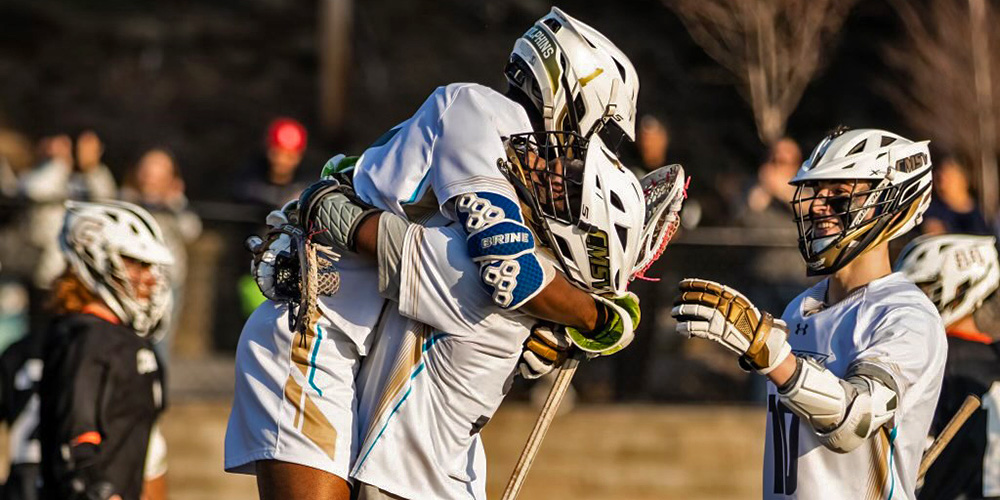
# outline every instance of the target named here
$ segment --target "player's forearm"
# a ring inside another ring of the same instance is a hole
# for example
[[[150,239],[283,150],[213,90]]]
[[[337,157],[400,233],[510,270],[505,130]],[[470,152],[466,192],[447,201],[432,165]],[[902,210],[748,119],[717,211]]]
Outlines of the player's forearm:
[[[577,288],[571,284],[560,274],[556,274],[555,278],[533,298],[529,300],[521,307],[522,311],[532,316],[559,324],[576,328],[585,331],[591,331],[597,328],[598,312],[596,303],[591,295]]]
[[[360,223],[355,236],[355,241],[357,253],[361,255],[372,256],[377,256],[378,248],[379,217],[381,214],[367,217]]]
[[[778,387],[783,387],[789,382],[795,372],[797,364],[795,355],[788,356],[771,371],[765,376]]]

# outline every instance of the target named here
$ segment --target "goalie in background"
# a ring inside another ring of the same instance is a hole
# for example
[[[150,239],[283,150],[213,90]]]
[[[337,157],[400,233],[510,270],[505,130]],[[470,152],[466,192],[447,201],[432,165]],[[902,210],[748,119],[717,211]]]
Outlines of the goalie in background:
[[[914,142],[884,130],[839,128],[818,145],[791,182],[796,188],[792,206],[799,233],[799,245],[810,275],[830,275],[792,300],[780,320],[756,308],[739,291],[701,278],[684,280],[672,313],[678,322],[678,334],[715,340],[736,354],[742,367],[767,376],[768,410],[762,498],[839,499],[914,498],[918,469],[941,384],[947,349],[943,326],[935,307],[919,289],[901,274],[891,272],[887,243],[917,225],[930,200],[931,164],[927,141]]]
[[[46,333],[42,353],[43,369],[39,387],[41,476],[40,498],[56,500],[132,500],[165,498],[165,446],[154,424],[164,407],[163,371],[148,337],[161,328],[171,306],[168,274],[173,258],[154,219],[145,210],[125,202],[87,203],[67,202],[65,219],[59,241],[69,269],[53,284],[52,307],[56,315]],[[144,462],[150,479],[144,484]]]
[[[910,243],[903,251],[894,266],[919,286],[937,307],[946,328],[948,353],[942,390],[931,429],[933,435],[938,435],[969,393],[979,396],[983,403],[958,432],[927,472],[919,498],[939,500],[991,498],[1000,497],[1000,449],[996,449],[1000,431],[990,420],[996,420],[1000,393],[1000,346],[993,336],[982,331],[979,325],[996,326],[996,304],[982,307],[1000,286],[1000,266],[994,237],[951,234],[938,236],[923,236]]]

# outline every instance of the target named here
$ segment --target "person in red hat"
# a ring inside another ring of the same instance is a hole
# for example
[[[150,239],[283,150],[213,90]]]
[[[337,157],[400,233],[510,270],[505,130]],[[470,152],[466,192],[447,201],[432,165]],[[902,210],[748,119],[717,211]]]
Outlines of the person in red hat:
[[[274,120],[269,124],[265,138],[265,148],[264,155],[255,158],[240,177],[241,182],[237,187],[236,200],[260,206],[264,213],[282,206],[286,202],[296,198],[306,184],[295,179],[307,145],[308,135],[304,126],[296,120],[286,117],[281,117]]]

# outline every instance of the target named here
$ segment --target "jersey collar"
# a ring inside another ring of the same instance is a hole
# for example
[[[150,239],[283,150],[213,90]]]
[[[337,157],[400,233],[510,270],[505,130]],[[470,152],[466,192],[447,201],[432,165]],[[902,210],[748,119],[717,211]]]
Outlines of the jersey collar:
[[[946,330],[946,334],[951,337],[957,338],[963,340],[987,344],[992,344],[993,342],[992,338],[985,333],[974,331]]]
[[[88,304],[81,309],[81,313],[95,316],[103,320],[116,325],[121,324],[121,320],[116,316],[106,309],[92,304]]]

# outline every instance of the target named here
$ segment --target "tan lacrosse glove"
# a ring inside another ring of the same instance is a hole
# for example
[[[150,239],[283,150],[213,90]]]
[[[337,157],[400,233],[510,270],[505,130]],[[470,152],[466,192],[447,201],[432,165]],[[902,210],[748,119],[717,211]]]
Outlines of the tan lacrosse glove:
[[[525,342],[521,359],[518,365],[519,372],[524,379],[537,379],[547,374],[556,368],[560,367],[570,354],[573,349],[573,344],[567,335],[563,327],[549,322],[542,321],[534,325],[531,330],[531,334]]]
[[[787,339],[786,325],[769,314],[758,310],[744,295],[733,289],[712,281],[697,279],[685,279],[679,283],[680,293],[670,314],[678,321],[677,332],[687,337],[695,336],[716,341],[739,355],[742,368],[755,370],[762,374],[767,374],[782,362],[791,352]]]

